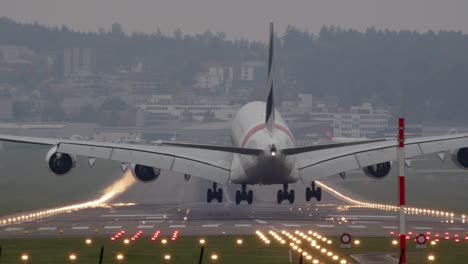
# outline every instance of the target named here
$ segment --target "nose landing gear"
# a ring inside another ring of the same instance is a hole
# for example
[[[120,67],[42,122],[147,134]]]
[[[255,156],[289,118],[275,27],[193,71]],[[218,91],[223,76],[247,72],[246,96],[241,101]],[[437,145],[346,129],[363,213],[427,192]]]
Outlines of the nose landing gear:
[[[295,194],[294,190],[292,190],[288,191],[288,184],[283,184],[283,190],[278,190],[277,195],[277,203],[280,204],[281,204],[283,200],[288,200],[290,204],[294,203],[295,198]]]
[[[322,193],[321,187],[316,187],[315,182],[312,182],[311,187],[306,188],[305,197],[306,195],[306,201],[308,202],[313,198],[315,197],[317,201],[321,201]]]

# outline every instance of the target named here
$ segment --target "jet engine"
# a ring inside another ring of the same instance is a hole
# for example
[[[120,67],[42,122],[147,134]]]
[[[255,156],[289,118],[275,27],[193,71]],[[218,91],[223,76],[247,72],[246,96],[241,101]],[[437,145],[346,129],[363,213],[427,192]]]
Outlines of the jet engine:
[[[389,162],[383,162],[385,163],[381,163],[365,167],[363,170],[365,174],[369,177],[376,179],[380,179],[388,175],[390,171],[391,167],[391,163]]]
[[[49,150],[46,156],[46,163],[47,163],[50,170],[56,175],[62,176],[70,172],[72,168],[74,168],[76,164],[76,156],[64,153],[58,153],[57,150],[57,146],[55,146]]]
[[[137,164],[132,166],[131,165],[133,175],[139,180],[143,182],[148,182],[156,180],[159,176],[161,171],[159,168],[155,168]]]
[[[453,152],[451,156],[452,161],[460,168],[463,169],[468,169],[468,148],[462,148]]]

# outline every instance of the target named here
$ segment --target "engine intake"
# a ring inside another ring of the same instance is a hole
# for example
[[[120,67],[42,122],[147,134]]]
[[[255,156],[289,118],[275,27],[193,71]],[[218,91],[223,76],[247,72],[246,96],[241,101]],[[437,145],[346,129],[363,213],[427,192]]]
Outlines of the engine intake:
[[[76,157],[72,155],[64,153],[59,153],[57,152],[57,148],[56,146],[52,148],[51,148],[47,154],[46,157],[46,161],[51,172],[52,172],[56,175],[62,176],[70,172],[72,168],[74,168],[76,164]]]
[[[369,177],[377,179],[380,179],[388,175],[390,171],[391,167],[391,163],[389,162],[383,162],[385,163],[381,163],[365,167],[363,170],[365,174]]]
[[[462,169],[468,169],[468,148],[461,148],[452,153],[451,158],[453,161],[457,166],[458,167]]]
[[[132,166],[132,171],[134,176],[139,180],[143,182],[148,182],[156,180],[159,177],[160,173],[160,169],[137,164],[137,165]]]

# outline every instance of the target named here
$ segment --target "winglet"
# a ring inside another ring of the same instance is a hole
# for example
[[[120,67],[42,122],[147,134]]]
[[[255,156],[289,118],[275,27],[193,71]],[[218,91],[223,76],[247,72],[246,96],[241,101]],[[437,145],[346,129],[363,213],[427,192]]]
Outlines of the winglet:
[[[268,91],[268,95],[266,103],[266,110],[265,121],[266,127],[269,131],[273,131],[275,124],[275,112],[274,108],[273,85],[273,41],[274,35],[273,22],[270,22],[270,35],[269,42],[268,65],[268,76],[267,83]]]

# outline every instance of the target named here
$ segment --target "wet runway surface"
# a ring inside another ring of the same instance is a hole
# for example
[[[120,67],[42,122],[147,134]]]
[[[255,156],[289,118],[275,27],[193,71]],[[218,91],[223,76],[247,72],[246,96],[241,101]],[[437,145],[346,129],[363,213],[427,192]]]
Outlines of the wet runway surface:
[[[211,235],[254,234],[256,230],[313,230],[327,236],[336,236],[346,232],[356,236],[389,236],[390,232],[398,232],[397,212],[368,208],[354,207],[324,192],[322,202],[300,203],[294,205],[286,204],[278,205],[271,201],[258,201],[252,205],[243,204],[236,205],[229,201],[233,192],[228,192],[224,203],[187,202],[156,204],[147,202],[142,202],[130,205],[124,205],[132,195],[118,199],[122,204],[111,204],[106,206],[81,210],[57,215],[11,225],[0,225],[0,238],[19,237],[24,237],[26,231],[29,237],[55,237],[60,235],[76,237],[95,236],[110,236],[124,229],[128,233],[143,232],[143,236],[149,236],[159,230],[162,236],[169,236],[177,229],[181,235],[200,236]],[[463,238],[468,230],[468,226],[460,216],[435,216],[434,215],[407,215],[407,230],[415,234],[429,232],[442,234],[448,231],[452,237],[457,234]],[[136,187],[133,195],[139,193]]]

